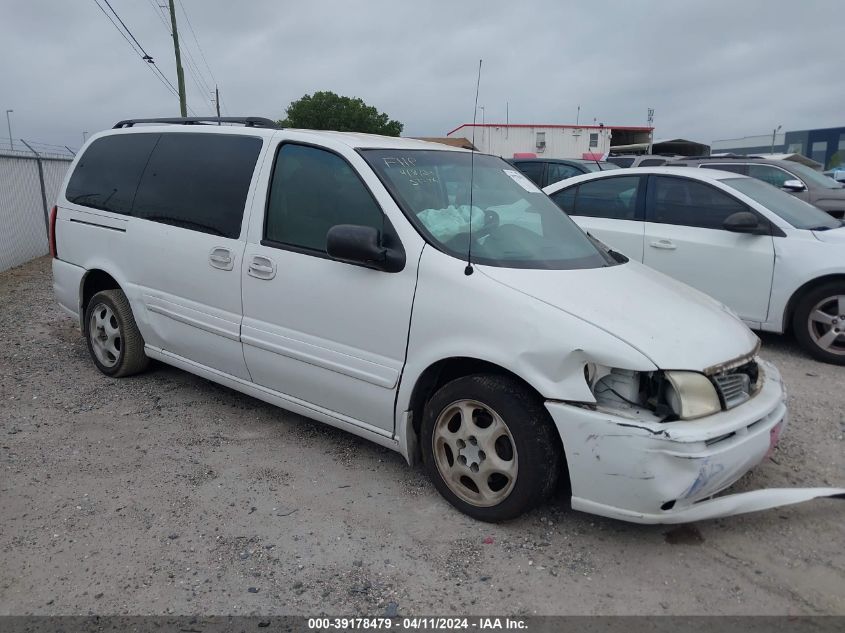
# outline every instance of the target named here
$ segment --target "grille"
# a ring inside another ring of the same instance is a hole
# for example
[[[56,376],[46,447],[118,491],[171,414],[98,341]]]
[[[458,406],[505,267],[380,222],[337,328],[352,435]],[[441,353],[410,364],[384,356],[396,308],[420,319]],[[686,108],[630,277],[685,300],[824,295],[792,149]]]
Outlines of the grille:
[[[750,398],[750,377],[746,374],[738,373],[718,375],[713,378],[720,396],[727,410],[744,402]]]

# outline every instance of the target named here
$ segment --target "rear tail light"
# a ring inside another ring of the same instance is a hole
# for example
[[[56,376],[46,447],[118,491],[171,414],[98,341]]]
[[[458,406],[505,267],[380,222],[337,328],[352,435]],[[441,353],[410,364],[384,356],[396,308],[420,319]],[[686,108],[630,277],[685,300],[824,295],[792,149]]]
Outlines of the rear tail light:
[[[49,250],[52,258],[57,258],[56,239],[57,206],[54,206],[50,212],[49,223]]]

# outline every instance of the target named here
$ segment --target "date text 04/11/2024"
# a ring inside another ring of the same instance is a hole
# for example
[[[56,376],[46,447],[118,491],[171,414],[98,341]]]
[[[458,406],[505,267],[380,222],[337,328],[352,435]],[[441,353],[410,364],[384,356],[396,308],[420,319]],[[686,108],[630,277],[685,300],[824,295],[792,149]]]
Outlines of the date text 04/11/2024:
[[[308,618],[308,629],[316,631],[345,631],[373,629],[406,631],[419,630],[439,631],[454,630],[522,630],[527,628],[527,623],[523,620],[517,618],[483,617],[467,618],[463,617],[452,618],[448,617],[406,617],[401,619],[381,617],[373,618],[361,617],[357,618]]]

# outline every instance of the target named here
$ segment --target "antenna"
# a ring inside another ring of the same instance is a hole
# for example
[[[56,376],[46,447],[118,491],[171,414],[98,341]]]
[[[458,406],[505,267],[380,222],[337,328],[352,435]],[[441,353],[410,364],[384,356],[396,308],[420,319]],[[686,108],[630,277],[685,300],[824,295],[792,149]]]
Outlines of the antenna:
[[[471,153],[471,170],[470,181],[469,204],[469,226],[467,256],[467,264],[464,271],[467,276],[471,275],[474,273],[471,261],[472,231],[473,197],[474,165],[475,143],[475,134],[478,106],[478,98],[479,94],[482,60],[479,61],[473,121],[472,146]]]

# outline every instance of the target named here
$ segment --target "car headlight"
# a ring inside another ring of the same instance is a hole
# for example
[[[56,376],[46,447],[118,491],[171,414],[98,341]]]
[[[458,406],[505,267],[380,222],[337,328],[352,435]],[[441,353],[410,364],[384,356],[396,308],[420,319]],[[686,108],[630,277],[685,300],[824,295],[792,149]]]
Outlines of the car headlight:
[[[690,420],[717,413],[721,411],[721,403],[715,387],[707,377],[701,373],[684,371],[668,371],[663,374],[667,381],[665,395],[665,402],[681,420]]]

